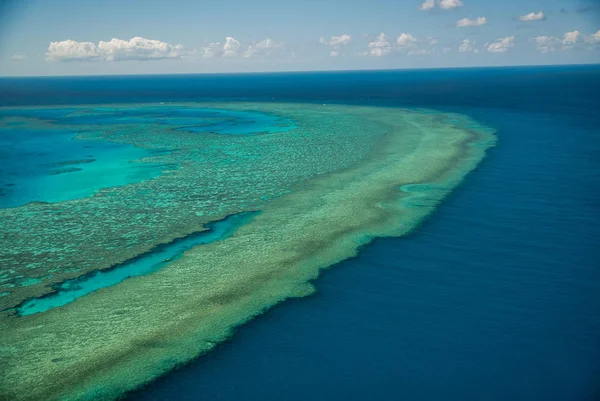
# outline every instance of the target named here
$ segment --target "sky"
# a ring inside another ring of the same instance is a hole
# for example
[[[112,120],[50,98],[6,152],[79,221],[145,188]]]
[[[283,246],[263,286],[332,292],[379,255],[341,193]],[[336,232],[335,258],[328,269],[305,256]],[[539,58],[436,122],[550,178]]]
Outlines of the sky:
[[[96,75],[335,70],[429,68],[488,66],[600,63],[600,0],[159,0],[0,0],[0,76]]]

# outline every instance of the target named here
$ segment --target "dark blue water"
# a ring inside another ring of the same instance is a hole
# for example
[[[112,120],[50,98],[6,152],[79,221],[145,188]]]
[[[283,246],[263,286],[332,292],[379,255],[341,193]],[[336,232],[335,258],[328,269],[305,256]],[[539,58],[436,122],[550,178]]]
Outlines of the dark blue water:
[[[76,278],[67,280],[53,286],[55,291],[44,296],[27,300],[15,308],[18,315],[23,316],[44,312],[51,309],[63,306],[100,289],[115,285],[129,278],[151,274],[167,266],[174,261],[182,257],[185,252],[197,246],[223,240],[231,236],[240,226],[245,224],[259,212],[245,212],[231,215],[223,219],[206,224],[206,230],[190,234],[184,237],[178,238],[169,243],[159,245],[147,252],[105,270],[96,270]]]
[[[211,97],[274,99],[278,100],[375,104],[436,108],[464,113],[498,129],[498,146],[421,228],[407,238],[381,239],[364,248],[358,257],[335,266],[316,281],[317,295],[284,303],[239,329],[231,341],[130,396],[139,400],[456,400],[600,400],[600,227],[598,219],[600,200],[600,66],[523,68],[215,76],[83,78],[0,80],[0,101],[27,103],[34,92],[40,101],[103,101],[107,99],[192,100]]]

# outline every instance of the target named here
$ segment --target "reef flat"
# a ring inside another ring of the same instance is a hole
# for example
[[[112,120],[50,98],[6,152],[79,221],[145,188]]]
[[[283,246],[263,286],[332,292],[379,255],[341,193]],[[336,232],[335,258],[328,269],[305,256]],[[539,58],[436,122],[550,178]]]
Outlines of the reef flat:
[[[43,284],[18,287],[5,298],[7,308],[50,290],[43,285],[108,267],[163,243],[199,230],[203,225],[232,213],[254,210],[262,211],[228,238],[192,248],[166,267],[146,276],[134,277],[89,294],[63,306],[28,316],[17,316],[9,311],[0,314],[0,365],[5,369],[0,379],[0,395],[8,399],[112,399],[213,348],[215,344],[229,337],[235,327],[287,298],[309,295],[314,289],[309,282],[317,277],[320,270],[352,256],[375,236],[401,236],[413,230],[482,158],[495,139],[492,131],[465,116],[430,111],[351,106],[278,104],[217,104],[203,107],[272,113],[294,121],[293,129],[244,136],[201,134],[192,131],[167,129],[151,124],[128,130],[111,126],[98,132],[90,126],[88,135],[98,135],[142,147],[169,150],[151,161],[176,167],[154,179],[101,191],[92,197],[53,204],[32,204],[0,211],[12,223],[3,227],[3,248],[12,250],[13,267],[36,254],[23,254],[23,242],[14,227],[40,240],[29,247],[51,244],[58,252],[71,241],[76,241],[55,263],[73,267],[76,252],[83,267],[73,272],[53,271]],[[53,238],[74,221],[72,237]],[[40,274],[47,272],[47,254],[36,262]],[[40,227],[55,231],[40,235]]]
[[[322,107],[271,106],[263,108],[252,104],[233,106],[219,104],[207,109],[207,105],[136,105],[7,109],[0,110],[0,116],[7,116],[4,124],[0,126],[0,138],[15,130],[10,122],[19,121],[20,136],[49,137],[33,158],[58,136],[69,140],[61,148],[71,151],[80,142],[103,148],[117,145],[133,146],[136,153],[119,153],[100,166],[115,165],[117,169],[95,168],[96,163],[78,164],[79,168],[93,170],[89,175],[82,171],[36,178],[31,192],[48,194],[20,207],[0,208],[1,239],[0,262],[3,268],[0,278],[0,310],[14,307],[28,298],[40,296],[52,290],[50,286],[96,270],[106,269],[147,252],[154,247],[202,230],[205,224],[242,211],[260,210],[265,202],[290,190],[292,185],[316,175],[346,167],[365,157],[383,130],[375,125],[369,126],[351,113],[341,118]],[[293,116],[303,128],[295,129],[295,122],[282,116],[294,110]],[[112,170],[122,171],[117,180],[106,179]],[[9,190],[20,194],[18,180]],[[56,176],[65,181],[63,185],[53,186]],[[71,195],[71,199],[63,199],[65,191]],[[120,175],[131,176],[123,182]]]

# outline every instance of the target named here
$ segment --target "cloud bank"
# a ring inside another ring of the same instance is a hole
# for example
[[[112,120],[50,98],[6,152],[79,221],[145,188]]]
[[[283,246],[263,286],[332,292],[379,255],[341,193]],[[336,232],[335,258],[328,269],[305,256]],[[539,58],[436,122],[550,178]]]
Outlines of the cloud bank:
[[[592,50],[598,45],[600,45],[600,30],[593,34],[586,36],[577,30],[564,33],[562,37],[548,36],[538,36],[530,39],[536,46],[537,50],[543,53],[553,52],[557,50],[568,50],[575,49]]]
[[[157,40],[147,39],[140,37],[135,37],[129,40],[123,40],[115,38],[108,42],[101,41],[97,44],[90,42],[81,42],[70,40],[51,42],[46,53],[46,59],[52,61],[93,61],[97,60],[112,61],[144,60],[177,59],[184,57],[187,53],[181,45],[172,45],[168,43]]]
[[[408,33],[401,33],[393,43],[383,32],[374,39],[368,43],[368,52],[358,54],[361,55],[368,55],[376,57],[382,57],[394,53],[412,55],[424,55],[433,53],[438,42],[437,38],[429,37],[419,39]]]

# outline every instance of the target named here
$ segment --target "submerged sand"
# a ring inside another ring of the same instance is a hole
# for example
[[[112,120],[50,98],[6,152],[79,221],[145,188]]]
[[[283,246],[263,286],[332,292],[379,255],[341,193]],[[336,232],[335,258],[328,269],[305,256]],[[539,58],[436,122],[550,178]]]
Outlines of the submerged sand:
[[[133,278],[83,297],[73,303],[39,314],[22,317],[0,315],[0,397],[13,400],[56,399],[113,399],[206,352],[231,335],[234,328],[287,298],[305,296],[314,291],[310,282],[318,276],[320,270],[355,255],[358,249],[375,237],[403,235],[411,231],[436,208],[437,204],[483,159],[486,150],[495,143],[493,132],[464,116],[431,111],[350,106],[288,105],[264,104],[259,109],[274,110],[292,117],[313,110],[329,115],[331,120],[348,115],[379,127],[381,136],[365,157],[342,169],[321,174],[295,184],[290,191],[265,203],[260,214],[228,239],[194,248],[169,266],[151,275]],[[218,107],[258,107],[238,104]]]

